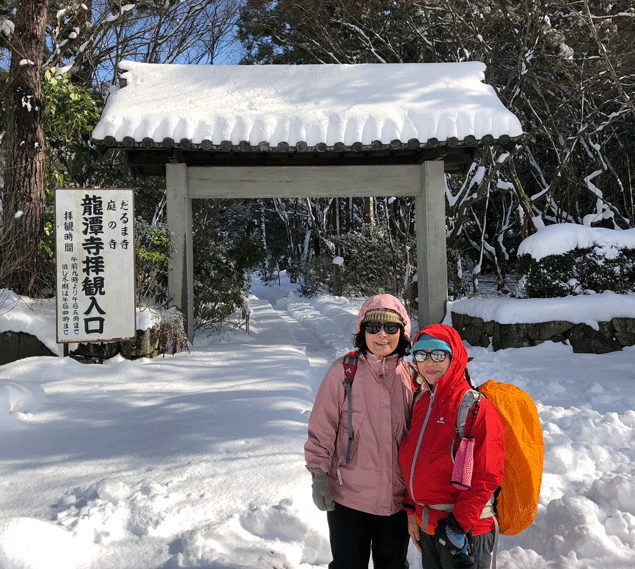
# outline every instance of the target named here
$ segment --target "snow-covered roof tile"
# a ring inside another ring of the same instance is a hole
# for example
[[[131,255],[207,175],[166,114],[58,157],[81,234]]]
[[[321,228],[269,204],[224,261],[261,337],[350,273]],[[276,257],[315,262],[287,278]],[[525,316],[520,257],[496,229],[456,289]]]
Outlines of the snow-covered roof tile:
[[[93,133],[93,139],[111,145],[151,147],[156,144],[163,146],[179,145],[183,148],[230,150],[232,146],[241,150],[278,148],[285,151],[290,147],[300,150],[333,148],[337,150],[389,145],[397,149],[402,145],[468,142],[473,143],[512,139],[522,134],[522,128],[516,116],[504,107],[492,87],[484,83],[485,64],[479,62],[414,64],[218,66],[149,64],[126,61],[121,63],[125,86],[114,90]]]

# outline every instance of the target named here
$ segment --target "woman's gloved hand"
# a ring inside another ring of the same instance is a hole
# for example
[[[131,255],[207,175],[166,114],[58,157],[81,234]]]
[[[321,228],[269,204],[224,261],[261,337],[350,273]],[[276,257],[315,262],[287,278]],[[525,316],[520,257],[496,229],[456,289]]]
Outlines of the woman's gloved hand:
[[[312,485],[312,497],[315,504],[320,511],[333,511],[335,507],[335,504],[332,498],[328,479],[326,473],[319,469],[312,469],[311,472],[313,480]]]

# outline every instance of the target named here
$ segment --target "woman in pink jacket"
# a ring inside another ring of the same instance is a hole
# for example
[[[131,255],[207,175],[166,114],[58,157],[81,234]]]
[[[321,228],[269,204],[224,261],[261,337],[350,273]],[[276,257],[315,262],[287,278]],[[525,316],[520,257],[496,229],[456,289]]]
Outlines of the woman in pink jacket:
[[[409,539],[407,518],[403,505],[406,488],[398,458],[399,445],[409,429],[412,400],[411,368],[404,358],[410,351],[410,320],[401,302],[390,294],[372,296],[363,304],[356,322],[354,344],[356,348],[357,365],[349,396],[343,384],[345,377],[344,356],[332,364],[319,388],[309,421],[308,440],[305,445],[306,465],[313,477],[313,499],[319,510],[326,510],[333,559],[328,569],[367,569],[372,552],[374,569],[404,569]],[[349,423],[353,435],[349,438]]]

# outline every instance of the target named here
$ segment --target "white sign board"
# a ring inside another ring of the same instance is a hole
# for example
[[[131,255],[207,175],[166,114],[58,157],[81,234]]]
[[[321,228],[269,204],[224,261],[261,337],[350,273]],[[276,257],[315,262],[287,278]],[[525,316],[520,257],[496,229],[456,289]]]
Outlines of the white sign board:
[[[132,189],[57,189],[55,193],[57,292],[56,296],[57,326],[57,342],[86,342],[129,339],[136,337],[134,212],[134,195]]]

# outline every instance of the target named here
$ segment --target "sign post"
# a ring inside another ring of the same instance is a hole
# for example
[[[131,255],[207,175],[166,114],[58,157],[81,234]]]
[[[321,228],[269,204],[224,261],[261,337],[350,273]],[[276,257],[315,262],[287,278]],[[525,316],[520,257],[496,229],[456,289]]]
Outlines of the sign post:
[[[81,189],[57,189],[55,193],[56,259],[57,282],[56,291],[56,326],[58,343],[74,343],[130,340],[136,338],[135,259],[134,219],[134,194],[132,189],[85,188]]]

